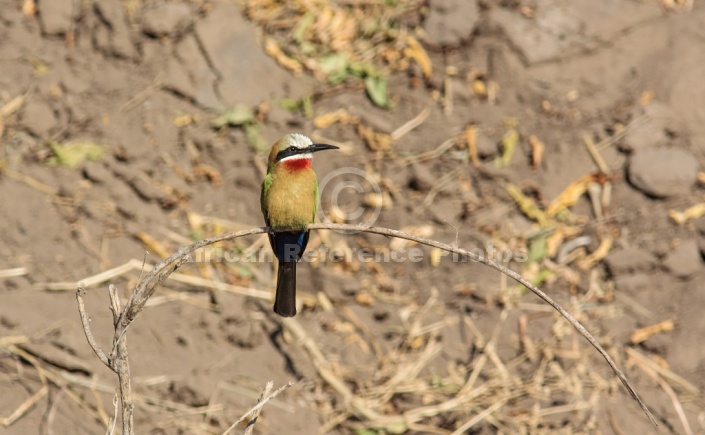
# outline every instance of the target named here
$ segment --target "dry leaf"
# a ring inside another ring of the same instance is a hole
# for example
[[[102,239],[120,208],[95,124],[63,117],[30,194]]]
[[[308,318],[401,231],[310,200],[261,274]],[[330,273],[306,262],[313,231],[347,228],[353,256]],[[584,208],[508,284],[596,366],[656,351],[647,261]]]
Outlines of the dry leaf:
[[[606,257],[610,251],[612,247],[613,243],[613,239],[610,237],[606,237],[602,239],[598,248],[578,263],[578,267],[583,270],[587,270]]]
[[[509,183],[506,187],[507,191],[517,204],[524,215],[529,218],[539,223],[543,227],[548,226],[549,220],[546,215],[538,206],[533,199],[523,194],[523,192],[516,186]]]
[[[24,0],[23,3],[22,8],[22,12],[24,15],[32,17],[36,15],[37,11],[37,8],[35,0]]]
[[[588,174],[573,182],[566,187],[550,204],[546,212],[549,217],[553,217],[562,211],[574,205],[578,200],[587,190],[587,185],[591,182],[596,181],[596,177],[592,174]]]
[[[8,117],[20,109],[23,104],[25,99],[25,95],[18,95],[11,100],[0,108],[0,119],[6,118]]]
[[[477,129],[473,125],[469,125],[465,130],[465,134],[468,148],[468,152],[470,161],[476,167],[480,165],[477,148],[477,140],[476,142],[477,134]]]
[[[502,167],[506,167],[510,165],[514,153],[515,153],[517,146],[519,142],[519,134],[513,127],[510,130],[506,132],[502,138],[501,143],[501,154],[498,160]]]
[[[427,80],[430,80],[432,76],[433,70],[432,64],[426,51],[416,39],[411,36],[408,36],[406,41],[407,43],[407,47],[404,51],[404,55],[417,63],[421,69],[422,73]]]
[[[557,254],[559,249],[563,244],[566,239],[574,237],[581,233],[582,229],[576,226],[571,226],[561,225],[554,232],[547,237],[546,242],[546,256],[549,258],[554,258]]]
[[[430,262],[432,267],[438,267],[445,251],[442,250],[438,248],[433,248],[430,253]]]
[[[371,128],[362,124],[358,124],[357,129],[358,133],[372,151],[384,151],[389,150],[393,141],[391,135],[384,133],[380,133],[376,132]]]
[[[281,49],[276,41],[272,38],[267,38],[265,42],[265,52],[271,57],[280,65],[296,74],[300,74],[303,70],[302,64],[298,61],[286,55]]]
[[[631,335],[630,340],[633,344],[637,344],[641,343],[645,341],[651,336],[658,333],[663,332],[670,331],[674,329],[675,325],[675,320],[667,320],[658,323],[635,330]]]
[[[481,98],[485,98],[487,96],[488,92],[487,87],[485,83],[482,79],[475,79],[472,83],[472,90],[474,94]]]
[[[201,163],[193,166],[193,175],[198,178],[204,178],[208,180],[213,186],[218,187],[220,186],[222,181],[222,177],[218,170],[211,166]]]
[[[387,210],[392,208],[393,204],[393,200],[388,192],[385,191],[380,193],[368,193],[365,197],[365,205],[369,207],[375,208],[379,208]]]
[[[531,150],[531,164],[533,169],[537,169],[541,166],[545,149],[545,145],[534,135],[529,136],[529,142]]]
[[[318,116],[313,120],[313,125],[319,129],[323,129],[328,127],[334,124],[339,122],[344,123],[355,123],[355,124],[359,122],[357,118],[352,116],[348,113],[346,109],[341,108],[335,111],[326,113]]]
[[[163,259],[168,257],[172,253],[167,248],[155,239],[150,235],[143,232],[139,232],[134,235],[139,240],[140,240],[147,249],[154,254]]]
[[[368,306],[372,306],[374,301],[373,297],[368,293],[364,292],[360,292],[355,295],[355,300],[359,305]]]
[[[196,122],[196,115],[190,114],[186,114],[184,115],[177,116],[173,119],[173,123],[175,127],[179,128],[192,124],[192,123]]]
[[[705,215],[705,203],[700,203],[690,207],[683,212],[679,212],[675,210],[669,210],[668,215],[673,221],[680,225],[692,219],[696,219],[704,215]]]

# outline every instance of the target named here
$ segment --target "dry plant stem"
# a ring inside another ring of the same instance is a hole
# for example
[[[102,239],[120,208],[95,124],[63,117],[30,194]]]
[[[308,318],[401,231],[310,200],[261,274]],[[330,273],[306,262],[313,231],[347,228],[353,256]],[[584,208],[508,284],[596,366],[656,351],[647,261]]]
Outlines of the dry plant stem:
[[[122,334],[114,339],[114,348],[109,357],[105,355],[93,336],[90,326],[90,320],[86,312],[83,297],[85,290],[82,284],[80,283],[76,294],[79,308],[79,312],[85,335],[91,347],[103,364],[104,364],[118,375],[120,391],[121,407],[122,431],[123,435],[131,435],[134,433],[133,428],[133,418],[134,404],[131,392],[131,383],[127,348],[126,341],[126,336]],[[119,300],[116,287],[112,285],[109,288],[109,292],[114,324],[117,332],[117,322],[121,314]]]
[[[268,381],[259,398],[258,403],[245,413],[226,430],[222,435],[226,435],[229,433],[241,422],[248,416],[252,414],[252,416],[244,433],[246,435],[250,435],[254,427],[254,424],[262,409],[269,401],[273,399],[285,390],[295,384],[291,381],[281,387],[271,394],[269,392],[273,386],[273,381]]]
[[[244,432],[243,435],[251,435],[254,429],[254,426],[258,418],[261,413],[262,407],[260,407],[253,411],[252,410],[252,414]],[[258,400],[258,404],[264,402],[264,398],[270,393],[273,386],[273,381],[268,381],[260,396]]]
[[[124,339],[126,330],[135,319],[148,299],[154,292],[157,286],[181,265],[188,261],[192,252],[208,245],[245,236],[265,233],[269,230],[266,226],[236,232],[232,232],[209,238],[183,248],[158,264],[138,283],[125,308],[116,316],[113,349],[108,359],[100,349],[92,336],[88,319],[82,299],[82,286],[78,287],[77,296],[82,323],[89,343],[98,357],[120,376],[121,392],[129,393],[129,367],[127,363],[127,349]],[[484,264],[500,272],[526,287],[557,311],[573,325],[603,357],[633,398],[656,427],[657,424],[652,414],[631,386],[626,377],[619,369],[614,361],[582,324],[541,290],[516,272],[478,254],[440,242],[392,229],[343,224],[314,223],[308,226],[312,230],[333,230],[347,232],[365,232],[408,240],[467,257],[473,261]],[[123,434],[133,434],[125,431],[125,425],[132,429],[131,412],[133,406],[125,407],[126,396],[122,396],[123,406],[123,418],[129,417],[128,421],[123,421]],[[453,141],[449,140],[438,148],[443,149],[452,145]],[[121,359],[121,363],[116,364],[116,359]]]

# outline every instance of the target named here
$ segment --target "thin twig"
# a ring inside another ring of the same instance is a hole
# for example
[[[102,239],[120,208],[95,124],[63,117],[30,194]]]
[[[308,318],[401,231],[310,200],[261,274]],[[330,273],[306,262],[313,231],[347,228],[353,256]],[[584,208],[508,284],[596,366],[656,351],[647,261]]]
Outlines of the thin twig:
[[[261,412],[262,408],[261,407],[251,412],[251,416],[242,435],[251,435],[254,429],[254,426]],[[273,387],[273,381],[268,381],[261,393],[258,399],[258,404],[264,402],[264,398],[270,393]]]
[[[268,381],[257,404],[254,406],[244,414],[227,429],[222,435],[226,435],[230,432],[249,415],[253,413],[253,417],[248,425],[248,428],[255,423],[254,421],[261,411],[261,408],[285,390],[295,384],[291,381],[290,381],[278,389],[269,396],[263,397],[272,387],[272,381]]]
[[[430,110],[425,106],[422,111],[415,117],[408,121],[404,124],[392,132],[391,135],[393,141],[396,141],[414,129],[423,124],[430,114]]]
[[[20,268],[14,268],[10,269],[0,270],[0,278],[5,278],[21,276],[27,275],[28,271],[27,268],[23,267],[18,267]]]
[[[103,364],[111,368],[111,365],[107,357],[104,352],[95,340],[90,327],[90,319],[87,314],[85,308],[85,304],[82,296],[85,294],[85,289],[82,284],[79,284],[76,294],[79,312],[84,332],[89,344],[94,352]]]

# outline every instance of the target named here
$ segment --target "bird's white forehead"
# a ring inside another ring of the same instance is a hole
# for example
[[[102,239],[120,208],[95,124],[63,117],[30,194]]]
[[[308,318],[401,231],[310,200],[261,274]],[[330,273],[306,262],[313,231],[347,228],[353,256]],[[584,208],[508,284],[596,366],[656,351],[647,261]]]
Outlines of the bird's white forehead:
[[[285,146],[281,148],[286,148],[290,146],[293,146],[297,148],[306,148],[312,145],[311,139],[301,134],[297,133],[287,134],[284,138]]]

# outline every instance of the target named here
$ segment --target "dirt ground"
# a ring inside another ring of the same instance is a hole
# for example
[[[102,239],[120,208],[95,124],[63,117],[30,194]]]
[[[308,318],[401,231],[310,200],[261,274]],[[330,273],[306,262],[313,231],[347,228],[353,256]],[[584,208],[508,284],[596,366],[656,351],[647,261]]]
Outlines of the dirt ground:
[[[76,283],[128,263],[132,264],[87,287],[86,303],[96,341],[108,350],[113,333],[107,286],[115,283],[124,303],[140,277],[141,261],[154,264],[183,245],[218,233],[263,226],[258,197],[269,144],[293,131],[342,148],[315,155],[314,167],[323,186],[320,219],[404,229],[501,260],[536,283],[588,327],[624,371],[659,422],[655,429],[596,351],[545,303],[490,268],[374,235],[314,231],[308,249],[320,256],[298,266],[299,315],[285,320],[271,313],[272,261],[194,260],[160,288],[127,333],[137,433],[220,434],[255,403],[267,381],[295,384],[265,406],[254,433],[281,434],[346,433],[705,433],[705,316],[703,195],[705,159],[705,4],[671,0],[573,0],[383,2],[300,2],[288,8],[274,2],[107,0],[0,1],[0,434],[106,434],[118,379],[92,352],[81,328],[75,295]],[[265,236],[219,244],[220,253],[269,253]],[[336,52],[352,53],[375,67],[335,69]],[[375,262],[360,257],[363,247],[380,255]],[[404,252],[402,259],[384,258],[391,252]],[[316,56],[326,46],[327,59]]]

